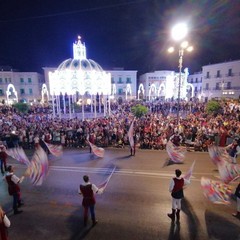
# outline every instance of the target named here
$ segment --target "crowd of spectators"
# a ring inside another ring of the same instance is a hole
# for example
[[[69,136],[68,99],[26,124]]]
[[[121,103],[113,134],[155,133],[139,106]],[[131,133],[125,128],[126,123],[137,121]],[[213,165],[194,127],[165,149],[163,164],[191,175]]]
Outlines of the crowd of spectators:
[[[55,144],[61,144],[67,148],[83,148],[88,146],[87,139],[95,145],[103,147],[124,147],[129,145],[127,132],[134,117],[131,112],[131,108],[134,102],[114,106],[111,116],[93,119],[85,119],[84,121],[79,118],[65,119],[54,118],[47,108],[42,108],[34,107],[26,114],[18,113],[16,109],[8,106],[0,106],[0,137],[7,147],[21,146],[26,149],[34,148],[34,144],[42,140]],[[181,102],[180,120],[178,125],[176,118],[176,103],[166,103],[156,102],[154,103],[144,103],[149,110],[147,114],[139,118],[134,120],[134,137],[137,147],[143,149],[149,149],[164,150],[169,139],[176,133],[180,136],[180,144],[186,146],[188,150],[203,151],[207,151],[209,145],[214,144],[223,147],[227,146],[232,143],[234,139],[240,139],[240,104],[231,102],[222,102],[222,112],[211,116],[205,112],[206,103],[191,103]]]

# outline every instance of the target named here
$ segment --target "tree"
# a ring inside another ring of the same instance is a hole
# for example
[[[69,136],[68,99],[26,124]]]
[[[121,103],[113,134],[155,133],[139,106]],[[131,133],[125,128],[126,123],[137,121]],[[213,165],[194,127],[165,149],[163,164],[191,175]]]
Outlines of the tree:
[[[148,112],[148,108],[140,104],[137,104],[137,105],[131,108],[131,112],[136,116],[134,117],[140,118]]]
[[[28,112],[29,108],[28,104],[24,103],[14,103],[16,104],[11,105],[19,111],[19,112],[24,113]]]
[[[217,114],[222,112],[222,108],[219,102],[215,100],[211,100],[207,103],[206,108],[206,112],[209,114]]]

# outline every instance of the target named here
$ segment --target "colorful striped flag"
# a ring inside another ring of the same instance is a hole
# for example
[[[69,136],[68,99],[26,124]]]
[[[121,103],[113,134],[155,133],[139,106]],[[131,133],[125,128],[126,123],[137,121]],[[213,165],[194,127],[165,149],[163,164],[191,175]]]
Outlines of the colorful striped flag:
[[[226,151],[226,149],[224,148],[213,145],[209,146],[208,149],[209,155],[212,161],[215,165],[219,165],[217,164],[224,162],[222,161],[233,162],[233,160]]]
[[[34,154],[30,163],[26,171],[26,175],[30,175],[29,176],[33,185],[42,185],[43,181],[47,175],[48,173],[49,168],[48,159],[46,152],[40,147],[38,147]]]
[[[6,150],[7,155],[8,155],[13,158],[15,159],[21,163],[26,164],[27,166],[31,163],[30,162],[24,151],[22,147],[18,147],[14,148],[11,148]]]
[[[104,156],[105,150],[103,148],[99,147],[98,147],[90,142],[91,141],[88,141],[93,153],[97,156],[101,158],[105,157]]]
[[[216,204],[230,204],[230,197],[232,190],[230,186],[226,184],[202,177],[201,180],[201,184],[203,191],[203,193],[208,200]]]
[[[236,164],[233,164],[226,161],[223,161],[216,166],[218,166],[219,176],[220,174],[220,179],[225,183],[229,183],[236,180],[240,177],[240,165]]]
[[[47,143],[44,141],[43,141],[49,150],[51,154],[52,154],[57,157],[59,157],[63,154],[63,150],[61,145],[55,145]]]
[[[172,162],[173,161],[175,163],[183,163],[185,157],[186,151],[185,149],[180,147],[176,147],[171,141],[168,141],[166,147],[167,152]]]

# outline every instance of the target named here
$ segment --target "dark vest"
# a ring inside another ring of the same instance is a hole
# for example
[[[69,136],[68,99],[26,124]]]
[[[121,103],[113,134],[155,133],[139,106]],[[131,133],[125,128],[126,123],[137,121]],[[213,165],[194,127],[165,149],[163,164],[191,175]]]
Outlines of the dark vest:
[[[94,194],[92,188],[92,184],[87,184],[89,185],[80,185],[80,190],[83,196],[82,205],[85,207],[90,206],[95,204],[95,199]]]
[[[172,194],[171,194],[173,198],[180,199],[184,197],[183,192],[184,180],[182,177],[181,179],[173,178],[174,182],[174,187],[172,191]]]
[[[8,184],[8,191],[9,195],[12,195],[18,193],[20,191],[20,187],[11,180],[12,175],[8,175],[7,177],[6,175],[6,180]]]

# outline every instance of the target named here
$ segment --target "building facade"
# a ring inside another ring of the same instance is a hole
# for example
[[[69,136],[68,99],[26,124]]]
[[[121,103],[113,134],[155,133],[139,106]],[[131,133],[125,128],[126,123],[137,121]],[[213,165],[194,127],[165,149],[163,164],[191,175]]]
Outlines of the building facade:
[[[44,84],[44,79],[42,75],[36,72],[19,72],[12,70],[6,70],[2,69],[0,72],[0,100],[2,103],[6,103],[11,104],[19,101],[28,103],[37,102],[41,101],[41,96],[42,98],[41,91],[43,82]]]
[[[122,68],[116,68],[112,70],[108,70],[108,71],[111,75],[111,94],[112,98],[118,101],[126,101],[134,99],[136,99],[137,81],[137,71],[133,70],[125,70]]]
[[[145,99],[150,101],[155,99],[166,100],[177,99],[180,95],[180,99],[185,99],[189,97],[187,94],[189,92],[188,89],[193,87],[192,86],[191,84],[187,82],[188,74],[188,69],[186,68],[183,73],[176,73],[173,71],[156,71],[144,74],[139,77],[138,94],[138,99]]]
[[[207,101],[210,99],[214,98],[216,99],[221,98],[240,99],[240,60],[235,60],[237,61],[232,61],[214,64],[207,65],[202,67],[202,72],[195,73],[188,76],[188,82],[192,83],[194,87],[194,96],[198,98],[199,100],[203,101]]]

